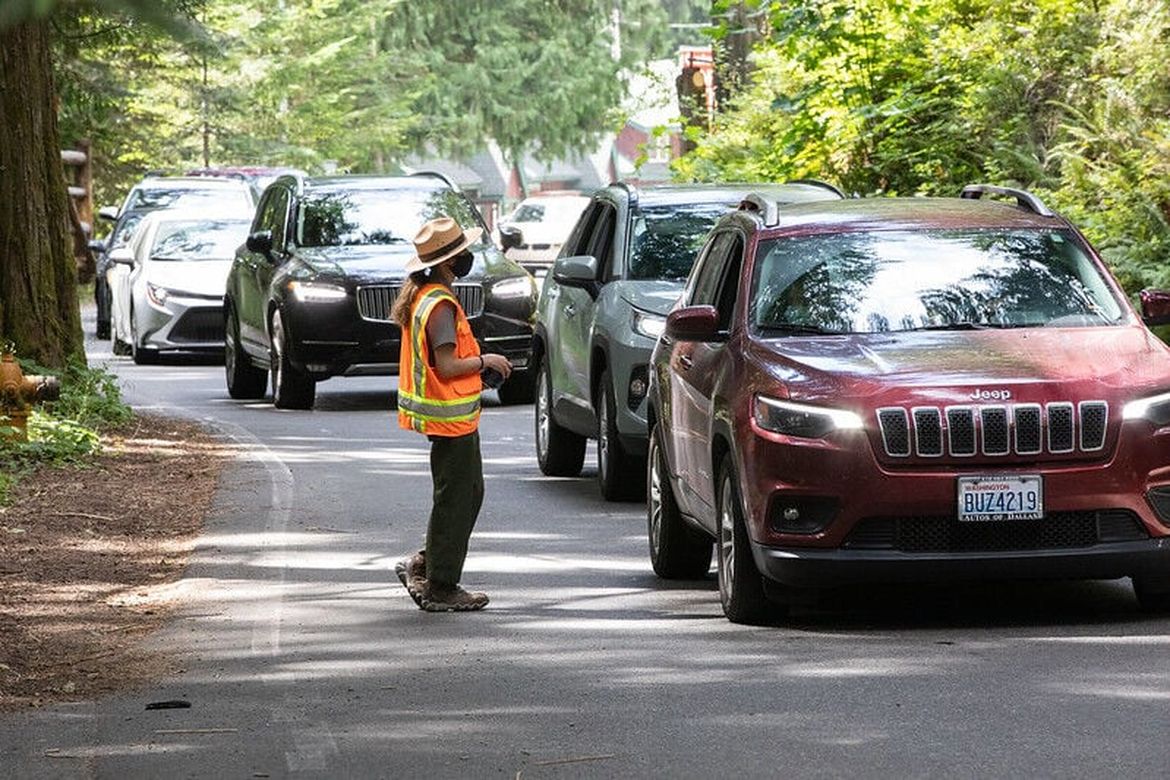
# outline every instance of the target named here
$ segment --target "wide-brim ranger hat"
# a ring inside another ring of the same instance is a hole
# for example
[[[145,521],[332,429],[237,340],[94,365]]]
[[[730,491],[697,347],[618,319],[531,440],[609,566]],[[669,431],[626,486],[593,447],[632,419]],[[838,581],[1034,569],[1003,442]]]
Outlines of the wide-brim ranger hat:
[[[441,217],[426,222],[413,239],[416,255],[406,263],[405,270],[409,275],[439,264],[452,257],[480,239],[483,233],[482,228],[477,227],[464,230],[453,218]]]

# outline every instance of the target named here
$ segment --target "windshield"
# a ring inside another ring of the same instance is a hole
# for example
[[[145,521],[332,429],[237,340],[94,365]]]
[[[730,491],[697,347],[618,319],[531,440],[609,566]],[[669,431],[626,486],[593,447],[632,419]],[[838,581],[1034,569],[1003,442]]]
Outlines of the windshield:
[[[634,216],[628,278],[635,280],[685,280],[688,275],[705,238],[717,219],[729,210],[730,205],[722,203],[684,203],[638,209]]]
[[[475,207],[460,193],[449,189],[437,190],[340,190],[313,192],[305,195],[297,216],[296,243],[304,247],[399,244],[411,246],[415,235],[425,222],[441,216],[451,216],[465,229],[481,226]]]
[[[989,327],[1089,326],[1119,323],[1124,311],[1096,264],[1085,254],[1079,242],[1067,231],[1005,230],[840,233],[760,242],[749,321],[757,328],[799,332],[870,333],[918,330],[972,329]]]
[[[201,220],[165,222],[159,226],[150,255],[153,261],[181,261],[220,260],[232,257],[236,249],[246,238],[250,223],[246,220],[205,219]]]
[[[245,184],[238,187],[210,187],[201,189],[188,187],[175,187],[141,188],[133,191],[124,210],[138,210],[174,208],[178,206],[197,208],[202,206],[229,209],[239,208],[246,212],[251,212],[254,206]]]

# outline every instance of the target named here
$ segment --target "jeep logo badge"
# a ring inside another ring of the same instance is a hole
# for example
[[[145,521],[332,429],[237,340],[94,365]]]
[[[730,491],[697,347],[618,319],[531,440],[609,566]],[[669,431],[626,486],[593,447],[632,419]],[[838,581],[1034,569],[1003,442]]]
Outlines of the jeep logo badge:
[[[1010,400],[1012,396],[1012,392],[1007,389],[998,389],[994,390],[980,389],[976,389],[971,393],[970,398],[976,401],[1006,401]]]

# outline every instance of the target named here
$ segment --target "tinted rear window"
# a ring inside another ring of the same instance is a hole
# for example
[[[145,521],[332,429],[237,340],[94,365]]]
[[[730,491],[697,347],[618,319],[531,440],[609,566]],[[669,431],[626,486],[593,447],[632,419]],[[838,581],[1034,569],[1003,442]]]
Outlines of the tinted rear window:
[[[1089,258],[1074,235],[1065,231],[1008,230],[918,232],[902,231],[845,233],[764,241],[758,249],[750,316],[752,325],[762,329],[868,333],[994,327],[1089,326],[1115,324],[1124,319],[1124,308],[1107,283],[1099,266]]]
[[[731,208],[730,204],[694,203],[642,208],[635,211],[631,236],[631,247],[628,278],[636,280],[685,280],[688,275],[706,236],[719,218]]]

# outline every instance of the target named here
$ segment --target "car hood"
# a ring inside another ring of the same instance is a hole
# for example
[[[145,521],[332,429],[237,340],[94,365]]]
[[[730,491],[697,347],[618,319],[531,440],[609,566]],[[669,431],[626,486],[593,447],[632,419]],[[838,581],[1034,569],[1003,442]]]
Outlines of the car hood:
[[[145,277],[148,282],[175,292],[183,292],[205,297],[224,296],[227,277],[232,265],[231,259],[214,259],[193,261],[153,261],[146,266]]]
[[[320,276],[349,279],[356,284],[398,282],[406,277],[405,265],[415,254],[412,245],[383,245],[379,246],[355,246],[308,248],[298,248],[297,255],[308,276]],[[467,278],[480,280],[485,276],[521,275],[525,272],[493,248],[481,246],[475,249],[475,262]]]
[[[1081,398],[1128,394],[1143,388],[1166,389],[1170,381],[1170,349],[1142,326],[1094,328],[1025,329],[930,333],[872,334],[838,337],[790,337],[758,341],[752,347],[754,361],[789,390],[791,398],[830,403],[852,397],[855,405],[962,404],[981,400],[978,391],[1011,391],[1009,397],[1017,401],[1042,401],[1057,397]]]
[[[665,316],[675,304],[683,290],[686,282],[678,281],[623,281],[614,283],[621,286],[619,293],[622,298],[633,307]]]

